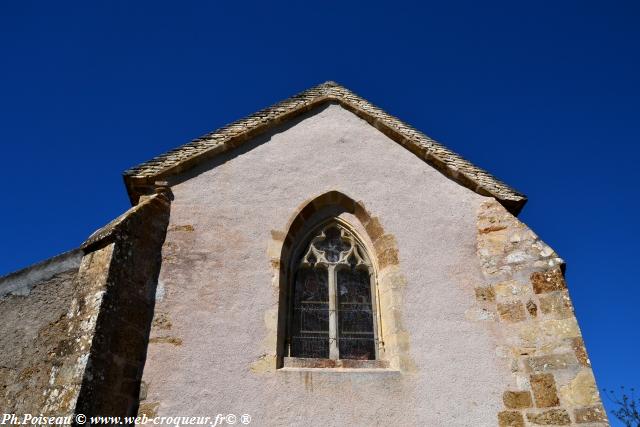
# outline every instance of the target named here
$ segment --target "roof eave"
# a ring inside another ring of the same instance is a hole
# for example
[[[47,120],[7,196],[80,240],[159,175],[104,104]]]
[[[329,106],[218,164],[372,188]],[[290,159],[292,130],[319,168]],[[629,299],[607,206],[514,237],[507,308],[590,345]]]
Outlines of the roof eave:
[[[183,173],[203,161],[230,150],[284,122],[313,109],[327,102],[335,102],[358,116],[454,181],[482,195],[493,197],[515,216],[519,213],[527,200],[525,196],[500,181],[485,171],[473,165],[434,140],[333,82],[326,82],[226,126],[131,169],[127,170],[123,176],[131,202],[135,205],[141,195],[153,192],[155,182]]]

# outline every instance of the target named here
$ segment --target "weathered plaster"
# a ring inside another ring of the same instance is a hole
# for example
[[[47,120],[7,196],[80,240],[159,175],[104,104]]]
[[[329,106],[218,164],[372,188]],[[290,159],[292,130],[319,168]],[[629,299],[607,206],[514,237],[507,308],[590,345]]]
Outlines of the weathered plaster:
[[[171,329],[152,328],[151,336],[180,338],[182,345],[150,344],[143,378],[147,392],[141,406],[163,415],[177,414],[250,413],[258,425],[459,425],[494,426],[510,376],[509,365],[496,354],[497,332],[494,323],[469,321],[464,312],[475,304],[474,287],[484,280],[476,254],[476,211],[485,198],[453,182],[358,117],[336,105],[329,104],[215,159],[170,182],[174,198],[160,277],[164,293],[161,301],[156,301],[156,315],[170,320]],[[273,320],[278,308],[278,286],[273,274],[278,262],[271,256],[279,251],[269,243],[286,235],[291,217],[309,201],[334,189],[363,204],[390,238],[381,240],[378,249],[389,256],[376,262],[393,267],[379,277],[402,289],[404,297],[395,301],[406,333],[398,334],[398,345],[407,351],[412,366],[399,366],[399,371],[319,372],[276,370]],[[392,238],[397,251],[385,251]]]
[[[4,276],[0,277],[0,298],[8,294],[27,296],[34,285],[40,285],[57,274],[72,270],[77,270],[83,255],[82,249],[74,249],[15,272]]]

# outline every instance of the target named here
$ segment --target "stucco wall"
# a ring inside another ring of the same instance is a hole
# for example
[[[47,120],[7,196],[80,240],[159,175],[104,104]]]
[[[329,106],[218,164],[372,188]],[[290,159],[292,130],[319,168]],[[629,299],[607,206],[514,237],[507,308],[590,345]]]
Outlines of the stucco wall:
[[[484,281],[476,251],[477,208],[488,199],[454,183],[353,114],[336,105],[328,105],[212,161],[171,184],[174,196],[169,227],[164,246],[153,326],[143,378],[142,412],[163,415],[209,415],[218,413],[251,414],[254,425],[453,425],[494,426],[502,404],[502,392],[516,386],[507,361],[495,355],[498,344],[496,323],[471,321],[464,313],[475,305],[474,288]],[[398,371],[352,372],[283,371],[274,369],[276,345],[272,335],[277,319],[278,280],[268,252],[273,233],[286,233],[288,222],[302,203],[334,189],[364,204],[371,215],[378,218],[386,233],[394,236],[399,254],[399,270],[406,279],[400,310],[407,335],[406,349],[412,362]]]

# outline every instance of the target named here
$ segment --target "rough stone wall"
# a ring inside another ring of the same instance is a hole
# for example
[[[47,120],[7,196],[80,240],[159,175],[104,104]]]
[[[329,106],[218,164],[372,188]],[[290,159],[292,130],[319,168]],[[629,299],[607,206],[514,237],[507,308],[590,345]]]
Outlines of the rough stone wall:
[[[100,294],[100,305],[95,312],[95,326],[88,356],[89,360],[76,406],[76,412],[88,415],[116,416],[133,415],[137,414],[140,381],[144,364],[155,299],[157,280],[161,262],[160,251],[164,240],[169,217],[170,204],[168,194],[156,194],[133,208],[120,219],[94,234],[84,246],[88,251],[109,244],[95,253],[111,248],[111,259],[104,270],[107,274],[104,284],[95,295]]]
[[[503,399],[504,408],[498,415],[499,426],[572,425],[608,426],[606,414],[600,399],[591,367],[575,316],[562,270],[563,262],[552,249],[539,239],[533,232],[495,201],[486,201],[478,209],[478,254],[485,279],[484,283],[474,289],[478,305],[468,310],[467,317],[481,322],[496,323],[500,325],[496,353],[510,365],[512,381],[510,386],[504,390]]]
[[[59,365],[64,345],[59,337],[64,336],[67,324],[66,315],[70,307],[74,292],[74,279],[78,270],[78,266],[57,273],[47,279],[31,284],[30,293],[8,294],[0,299],[0,376],[0,413],[25,413],[38,414],[45,405],[45,397],[42,392],[48,385],[51,373],[55,366]]]
[[[24,280],[28,275],[19,275],[19,283],[11,283],[6,287],[19,291],[19,295],[12,295],[0,300],[0,315],[2,319],[0,339],[3,351],[0,357],[0,407],[5,413],[65,416],[81,413],[88,415],[114,415],[119,416],[136,414],[140,380],[155,296],[155,287],[160,261],[159,255],[169,216],[169,198],[160,193],[147,199],[90,237],[82,248],[85,253],[78,268],[59,273],[45,282],[27,285]],[[25,297],[25,288],[32,291]]]
[[[8,294],[25,296],[30,294],[32,287],[37,286],[45,282],[55,275],[59,273],[71,270],[77,271],[83,255],[83,251],[79,249],[75,249],[61,254],[35,264],[4,276],[0,277],[0,299]]]
[[[67,312],[62,320],[64,326],[58,339],[59,343],[55,352],[57,359],[54,364],[50,367],[49,380],[42,393],[45,398],[45,403],[40,412],[45,415],[68,416],[73,414],[76,406],[88,363],[91,346],[95,330],[96,321],[101,305],[109,267],[113,252],[113,244],[109,244],[99,250],[89,253],[83,257],[77,276],[74,282],[73,297]]]

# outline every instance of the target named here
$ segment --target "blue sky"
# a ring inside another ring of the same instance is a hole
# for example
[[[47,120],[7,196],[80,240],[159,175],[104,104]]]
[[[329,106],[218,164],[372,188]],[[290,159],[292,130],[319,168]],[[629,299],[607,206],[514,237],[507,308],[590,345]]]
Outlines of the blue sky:
[[[529,196],[530,200],[520,217],[568,262],[567,275],[571,293],[600,387],[640,386],[637,356],[640,345],[637,310],[640,300],[637,247],[640,236],[637,211],[640,198],[635,179],[640,148],[640,3],[631,1],[498,2],[455,1],[447,2],[202,2],[1,2],[0,7],[0,119],[2,158],[0,173],[3,194],[0,275],[77,246],[93,231],[129,207],[121,176],[122,170],[324,80],[335,80],[433,137]]]

